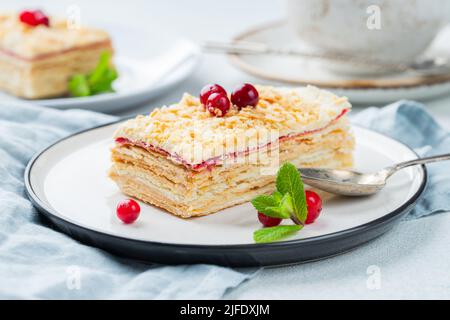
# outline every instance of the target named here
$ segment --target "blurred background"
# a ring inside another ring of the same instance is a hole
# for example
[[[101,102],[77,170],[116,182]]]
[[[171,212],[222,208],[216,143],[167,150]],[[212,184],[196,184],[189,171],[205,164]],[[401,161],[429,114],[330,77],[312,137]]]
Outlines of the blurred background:
[[[80,10],[81,23],[107,29],[112,37],[119,56],[125,56],[143,60],[162,55],[165,50],[179,39],[187,39],[199,44],[205,41],[216,41],[225,42],[239,35],[243,35],[259,30],[273,32],[264,27],[274,22],[279,26],[280,21],[286,21],[288,11],[288,1],[278,0],[236,0],[218,1],[196,0],[185,1],[169,0],[160,1],[130,0],[125,1],[89,0],[44,0],[36,1],[16,0],[1,2],[2,10],[19,10],[29,8],[40,8],[53,15],[67,16],[69,8],[74,6]],[[202,54],[192,73],[190,72],[186,79],[150,100],[114,113],[123,116],[139,113],[146,113],[154,107],[178,101],[183,92],[197,93],[205,83],[218,83],[230,89],[241,82],[283,84],[277,80],[277,68],[289,68],[290,59],[276,56],[255,57],[251,56],[243,59],[244,63],[254,60],[262,72],[275,74],[274,79],[257,77],[232,64],[226,54],[209,54]],[[397,87],[386,90],[367,90],[363,87],[353,88],[344,92],[338,88],[330,89],[339,94],[348,95],[356,110],[370,105],[381,106],[392,100],[407,98],[424,101],[441,122],[450,127],[449,95],[450,89],[449,81],[437,87],[424,85],[405,90]],[[328,1],[313,1],[316,6],[307,0],[294,0],[306,5],[298,10],[307,10],[309,4],[311,12],[305,12],[303,17],[301,11],[296,13],[300,22],[315,19],[333,9]],[[302,66],[296,65],[296,75],[303,79],[321,80],[322,74],[316,75],[323,61],[314,61],[315,68],[307,61]],[[365,10],[374,2],[383,6],[385,1],[352,1],[359,4],[364,18],[377,11]],[[281,40],[288,47],[298,40],[292,35],[277,39],[276,33],[262,36],[275,37],[273,46],[279,46]],[[365,79],[364,77],[337,73],[331,76],[333,81],[353,79]],[[416,34],[405,27],[403,34],[394,35],[401,39],[409,36],[419,42],[419,30]],[[430,5],[430,17],[436,20],[440,9]],[[352,36],[341,32],[343,40],[337,39],[341,42]],[[397,77],[388,75],[381,78],[391,80]],[[414,10],[424,11],[420,3]],[[348,17],[342,16],[340,21],[347,21]],[[289,6],[291,13],[294,8],[291,2]],[[385,26],[389,28],[389,21],[385,20]],[[281,63],[277,63],[277,59],[286,59]],[[330,76],[328,69],[324,77]],[[393,31],[384,29],[385,34]],[[319,22],[323,27],[327,22]],[[372,80],[380,76],[370,76]],[[412,48],[414,44],[408,40]]]

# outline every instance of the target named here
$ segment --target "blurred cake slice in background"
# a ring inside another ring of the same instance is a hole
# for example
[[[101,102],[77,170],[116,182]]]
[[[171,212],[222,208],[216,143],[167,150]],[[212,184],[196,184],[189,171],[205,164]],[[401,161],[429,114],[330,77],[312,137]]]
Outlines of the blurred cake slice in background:
[[[14,14],[0,14],[0,90],[5,91],[19,97],[30,99],[48,98],[62,96],[68,94],[68,81],[74,74],[87,74],[95,68],[102,53],[107,52],[112,55],[113,51],[111,40],[109,36],[105,31],[77,26],[69,26],[65,20],[46,16],[40,10],[35,11],[26,11]]]

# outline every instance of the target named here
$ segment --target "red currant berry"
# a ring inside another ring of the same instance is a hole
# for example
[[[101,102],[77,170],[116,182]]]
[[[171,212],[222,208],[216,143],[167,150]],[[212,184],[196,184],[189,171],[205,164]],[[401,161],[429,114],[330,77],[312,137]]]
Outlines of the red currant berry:
[[[209,84],[205,86],[204,86],[201,91],[200,94],[200,100],[202,104],[206,106],[209,96],[214,93],[219,93],[225,95],[227,95],[227,93],[225,89],[221,86],[217,84]]]
[[[258,218],[261,223],[264,227],[272,227],[276,226],[280,224],[282,220],[281,218],[275,218],[267,216],[260,212],[258,212]]]
[[[135,201],[131,199],[127,199],[119,202],[117,206],[117,215],[120,220],[124,223],[126,224],[130,224],[134,222],[139,216],[140,212],[140,208],[139,204]]]
[[[29,25],[35,26],[36,24],[36,23],[33,12],[29,11],[25,11],[21,12],[19,17],[20,21]]]
[[[223,94],[218,93],[214,93],[209,96],[206,105],[207,110],[214,116],[219,117],[223,117],[229,110],[231,105],[229,100],[227,96]]]
[[[306,224],[310,224],[314,222],[318,217],[320,214],[322,210],[322,201],[319,195],[316,193],[308,190],[305,192],[307,205],[308,213],[307,218],[305,222]]]
[[[49,19],[42,11],[38,10],[37,10],[35,11],[34,12],[35,18],[38,24],[40,24],[44,25],[48,27],[49,25]]]
[[[49,19],[43,12],[39,10],[34,10],[36,11],[23,11],[20,15],[19,17],[20,21],[31,26],[35,26],[42,25],[49,26]]]
[[[235,105],[240,109],[249,106],[255,107],[257,104],[259,100],[259,94],[255,87],[250,84],[246,83],[239,86],[232,92],[231,97],[231,102]]]

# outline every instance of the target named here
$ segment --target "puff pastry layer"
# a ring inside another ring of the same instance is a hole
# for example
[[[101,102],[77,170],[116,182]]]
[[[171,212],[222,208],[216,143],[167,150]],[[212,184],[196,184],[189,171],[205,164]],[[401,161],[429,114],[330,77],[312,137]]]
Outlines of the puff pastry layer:
[[[351,106],[347,101],[315,88],[289,90],[258,86],[260,101],[256,107],[234,112],[223,118],[214,118],[208,114],[194,97],[186,95],[179,104],[155,110],[147,117],[140,117],[126,122],[119,127],[115,135],[116,143],[112,150],[112,165],[109,174],[125,194],[162,208],[182,218],[206,215],[250,200],[259,194],[274,192],[275,173],[281,164],[288,161],[299,167],[320,167],[343,168],[352,166],[352,154],[354,142],[346,116]],[[292,94],[296,94],[295,105],[286,102]],[[244,148],[239,143],[239,136],[246,136]],[[281,99],[276,103],[272,96],[277,94]],[[186,136],[191,128],[195,136]],[[281,121],[270,119],[275,117],[286,119]],[[219,144],[223,148],[210,149]],[[185,144],[186,148],[179,148],[179,144]],[[200,153],[195,153],[196,149],[202,149]],[[268,136],[263,132],[272,132]],[[231,141],[229,145],[223,141]],[[228,132],[223,136],[222,131]]]

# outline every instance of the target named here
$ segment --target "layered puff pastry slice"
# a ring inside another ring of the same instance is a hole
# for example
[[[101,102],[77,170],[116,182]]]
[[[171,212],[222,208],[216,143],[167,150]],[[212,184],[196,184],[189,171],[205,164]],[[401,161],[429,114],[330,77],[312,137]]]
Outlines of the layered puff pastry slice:
[[[18,14],[0,14],[0,89],[16,96],[28,99],[34,99],[56,97],[65,95],[68,91],[68,79],[75,74],[84,74],[93,70],[103,52],[113,53],[111,41],[107,33],[101,30],[81,27],[72,28],[68,26],[66,21],[51,17],[49,25],[39,25],[33,26],[20,21]]]
[[[299,167],[318,167],[341,168],[351,167],[354,141],[346,115],[352,107],[347,100],[314,87],[291,89],[257,86],[259,101],[256,106],[239,109],[234,107],[223,117],[216,117],[207,112],[198,99],[186,93],[178,104],[155,109],[149,116],[139,116],[120,125],[115,134],[115,145],[112,149],[112,166],[108,174],[125,194],[164,209],[177,216],[184,218],[207,215],[228,207],[250,201],[259,194],[270,193],[275,190],[275,176],[279,166],[288,161]]]

